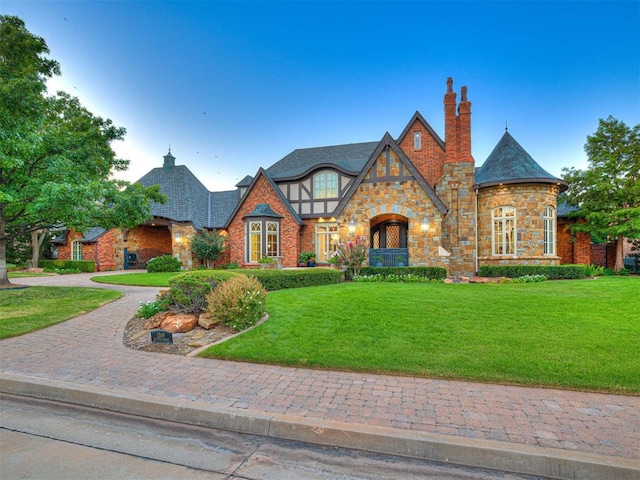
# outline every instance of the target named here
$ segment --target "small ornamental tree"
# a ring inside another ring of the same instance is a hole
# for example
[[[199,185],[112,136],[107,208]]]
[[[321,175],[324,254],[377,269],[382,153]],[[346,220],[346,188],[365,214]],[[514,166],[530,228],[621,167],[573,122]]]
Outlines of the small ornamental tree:
[[[366,237],[359,237],[354,241],[339,244],[337,252],[347,270],[347,276],[353,278],[359,275],[361,269],[367,258],[368,252],[368,243]]]
[[[226,241],[225,237],[221,235],[219,231],[214,229],[215,230],[209,231],[205,230],[198,234],[192,237],[190,244],[190,248],[193,254],[202,260],[206,268],[209,269],[213,268],[215,261],[224,250]]]

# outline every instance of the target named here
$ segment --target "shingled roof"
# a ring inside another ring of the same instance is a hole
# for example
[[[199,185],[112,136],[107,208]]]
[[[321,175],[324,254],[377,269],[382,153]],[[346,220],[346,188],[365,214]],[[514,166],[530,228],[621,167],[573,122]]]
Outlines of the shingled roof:
[[[563,180],[553,176],[542,168],[507,131],[505,133],[482,166],[476,169],[475,182],[479,188],[501,184],[530,182],[535,183],[553,183],[561,186],[561,192],[567,189],[567,183]]]
[[[237,191],[211,192],[200,182],[186,166],[180,165],[174,165],[173,161],[168,162],[165,155],[165,165],[161,168],[155,168],[142,177],[138,182],[146,187],[156,184],[160,185],[160,191],[168,197],[166,204],[153,203],[151,213],[154,217],[160,217],[183,222],[192,222],[197,229],[207,228],[219,228],[223,225],[239,200]],[[171,160],[176,160],[172,156]]]
[[[296,179],[305,175],[314,169],[323,166],[331,166],[355,175],[359,173],[377,146],[379,142],[366,142],[331,146],[297,149],[292,152],[274,164],[266,170],[267,175],[272,179],[277,181],[289,179]]]

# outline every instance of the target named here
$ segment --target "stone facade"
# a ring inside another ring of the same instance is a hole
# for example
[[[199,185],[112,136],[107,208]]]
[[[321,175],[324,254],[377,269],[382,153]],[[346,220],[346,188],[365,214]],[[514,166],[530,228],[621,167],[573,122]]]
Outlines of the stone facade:
[[[556,210],[557,197],[559,190],[558,185],[532,184],[513,184],[484,188],[478,192],[478,257],[480,265],[532,264],[549,265],[555,265],[560,263],[561,259],[557,254],[549,255],[544,255],[544,238],[543,211],[545,207],[549,206]],[[492,255],[492,211],[498,207],[514,207],[516,211],[516,250],[515,255]]]

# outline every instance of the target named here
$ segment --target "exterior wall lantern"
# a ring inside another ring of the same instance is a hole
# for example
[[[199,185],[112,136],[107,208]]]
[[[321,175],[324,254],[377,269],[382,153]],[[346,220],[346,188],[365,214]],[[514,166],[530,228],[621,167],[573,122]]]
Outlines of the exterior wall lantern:
[[[178,231],[175,235],[175,240],[176,244],[182,244],[184,240],[184,236],[179,232]]]
[[[430,223],[429,217],[425,215],[425,216],[422,221],[421,220],[420,227],[422,232],[425,233],[428,231]]]
[[[349,234],[355,234],[356,228],[356,223],[353,219],[348,222],[348,230]]]

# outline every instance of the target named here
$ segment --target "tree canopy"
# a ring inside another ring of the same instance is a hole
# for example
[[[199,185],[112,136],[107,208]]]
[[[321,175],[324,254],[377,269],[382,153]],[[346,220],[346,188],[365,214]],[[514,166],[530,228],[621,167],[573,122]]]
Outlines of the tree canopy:
[[[587,170],[564,169],[564,178],[569,184],[569,189],[566,193],[569,204],[580,208],[578,214],[584,217],[588,222],[576,224],[575,229],[589,232],[601,238],[609,238],[617,242],[615,269],[619,271],[623,266],[622,250],[624,238],[635,239],[640,238],[640,124],[630,128],[623,122],[610,116],[605,120],[600,119],[597,131],[588,137],[585,147],[589,163]]]
[[[149,220],[152,201],[165,202],[165,197],[160,194],[158,186],[146,187],[113,178],[113,173],[127,170],[129,161],[116,158],[111,142],[124,139],[125,128],[115,126],[111,120],[95,116],[80,104],[78,99],[63,92],[48,96],[45,82],[54,75],[60,75],[60,65],[54,60],[48,59],[49,50],[44,39],[30,33],[18,17],[2,15],[0,19],[0,149],[0,284],[8,282],[6,270],[6,241],[19,236],[63,225],[81,231],[94,225],[106,228],[131,227]]]
[[[222,252],[224,251],[226,238],[221,235],[219,231],[214,229],[211,232],[204,230],[200,233],[192,237],[190,244],[191,252],[204,261],[206,268],[213,268],[215,261]]]

